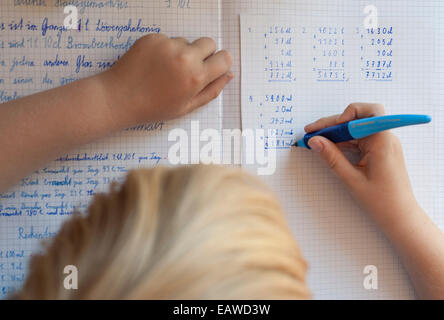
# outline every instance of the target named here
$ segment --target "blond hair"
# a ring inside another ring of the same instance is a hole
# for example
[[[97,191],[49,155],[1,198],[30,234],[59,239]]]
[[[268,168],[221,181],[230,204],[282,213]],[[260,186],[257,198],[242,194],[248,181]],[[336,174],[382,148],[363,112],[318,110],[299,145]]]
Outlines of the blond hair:
[[[14,297],[25,299],[288,299],[309,298],[309,293],[305,283],[306,264],[291,234],[279,204],[271,192],[257,179],[237,169],[200,165],[173,169],[162,167],[133,171],[129,173],[124,184],[119,189],[115,185],[109,194],[95,195],[86,217],[78,214],[65,223],[42,255],[33,256],[28,276],[22,289]],[[78,269],[78,290],[66,290],[63,286],[65,265],[75,265]]]

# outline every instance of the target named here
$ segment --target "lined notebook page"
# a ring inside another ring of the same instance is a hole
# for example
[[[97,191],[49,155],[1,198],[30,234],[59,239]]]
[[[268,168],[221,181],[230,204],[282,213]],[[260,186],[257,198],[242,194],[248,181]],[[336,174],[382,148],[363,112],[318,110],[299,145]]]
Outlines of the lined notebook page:
[[[192,40],[203,35],[212,37],[219,42],[219,0],[167,1],[91,1],[87,3],[105,3],[104,8],[79,7],[82,21],[81,30],[63,31],[52,30],[63,26],[64,15],[62,7],[57,5],[58,1],[43,1],[47,6],[15,6],[16,1],[1,1],[0,9],[0,102],[52,88],[99,72],[109,67],[126,51],[137,38],[143,36],[147,32],[114,32],[98,31],[97,26],[139,26],[151,31],[165,33],[170,36],[183,36]],[[200,121],[200,129],[211,128],[220,129],[222,107],[220,98],[203,109],[177,121],[149,124],[131,129],[69,153],[21,181],[19,185],[0,195],[0,297],[4,297],[20,286],[26,274],[27,262],[31,254],[38,251],[40,241],[51,237],[57,232],[60,225],[72,212],[74,208],[85,209],[92,195],[98,192],[106,191],[110,182],[121,180],[129,169],[134,168],[167,164],[168,147],[175,142],[168,142],[168,130],[176,128],[189,129],[191,119]]]
[[[315,298],[414,298],[414,292],[400,261],[388,242],[378,229],[355,204],[343,186],[312,152],[300,149],[291,149],[290,145],[294,138],[302,135],[304,125],[321,117],[342,112],[349,103],[357,101],[379,102],[385,104],[387,113],[423,113],[435,116],[437,108],[434,94],[438,88],[433,81],[435,57],[435,38],[436,15],[430,2],[425,2],[420,6],[408,6],[406,1],[391,1],[389,5],[375,3],[379,10],[379,30],[369,31],[363,27],[363,6],[356,2],[342,1],[343,6],[305,8],[301,6],[285,10],[270,9],[268,15],[241,15],[242,90],[242,128],[256,128],[271,129],[276,141],[272,144],[268,136],[264,136],[267,148],[276,148],[278,157],[276,174],[264,178],[274,189],[283,202],[293,231],[310,266],[309,283]],[[426,211],[433,217],[438,216],[436,200],[439,196],[437,186],[443,184],[434,177],[443,168],[436,159],[436,123],[426,126],[395,130],[403,143],[408,168],[417,198]],[[363,285],[364,276],[363,271],[368,264],[378,267],[378,290],[366,290]]]

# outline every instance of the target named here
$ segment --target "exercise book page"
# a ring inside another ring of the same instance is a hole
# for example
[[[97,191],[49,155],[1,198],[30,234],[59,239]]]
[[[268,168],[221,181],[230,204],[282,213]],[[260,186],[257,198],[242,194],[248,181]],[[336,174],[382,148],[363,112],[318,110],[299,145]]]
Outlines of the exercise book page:
[[[270,155],[276,154],[276,170],[274,174],[261,176],[272,187],[283,203],[293,232],[309,264],[308,282],[315,298],[389,298],[402,299],[414,297],[414,292],[403,266],[387,240],[363,211],[359,209],[343,185],[312,151],[290,147],[296,138],[304,136],[303,127],[318,118],[339,113],[351,102],[376,102],[384,104],[388,114],[421,113],[435,117],[437,109],[435,95],[438,87],[432,80],[435,70],[435,14],[427,2],[418,10],[407,10],[399,4],[399,9],[392,0],[379,19],[378,28],[366,28],[363,23],[365,16],[357,9],[363,6],[326,8],[322,13],[299,5],[299,10],[278,11],[270,15],[241,15],[242,130],[263,130],[262,137],[265,151]],[[439,223],[436,201],[439,181],[434,175],[441,168],[436,158],[436,125],[429,125],[393,130],[402,140],[408,168],[416,196],[425,210]],[[365,274],[376,267],[379,287],[365,285]],[[257,173],[258,164],[246,163],[248,149],[243,144],[244,167]],[[352,161],[356,161],[356,155],[348,154]]]
[[[73,1],[19,1],[7,0],[0,3],[0,103],[6,102],[27,95],[62,85],[100,72],[112,66],[131,46],[141,36],[151,33],[164,33],[172,37],[186,37],[191,41],[202,36],[213,37],[220,45],[219,24],[219,0],[94,1],[78,1],[79,27],[73,30],[64,29],[64,5]],[[20,287],[27,273],[27,265],[30,255],[40,251],[40,242],[49,239],[58,231],[60,224],[72,214],[75,208],[84,212],[93,194],[106,191],[112,181],[122,181],[127,171],[134,168],[169,164],[168,157],[169,148],[176,141],[168,141],[168,133],[175,128],[182,128],[191,136],[191,120],[200,131],[206,128],[220,129],[221,123],[222,101],[218,98],[208,106],[197,111],[186,117],[174,121],[150,123],[135,127],[61,156],[23,180],[0,196],[0,297],[5,297]],[[22,156],[27,157],[25,149]]]

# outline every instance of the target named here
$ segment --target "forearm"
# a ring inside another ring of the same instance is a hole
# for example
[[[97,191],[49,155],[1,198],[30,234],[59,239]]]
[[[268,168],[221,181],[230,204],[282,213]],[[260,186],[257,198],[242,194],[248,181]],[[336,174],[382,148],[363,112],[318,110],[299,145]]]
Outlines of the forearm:
[[[229,70],[233,61],[230,54],[224,50],[216,52],[217,46],[214,40],[207,38],[201,38],[189,44],[187,40],[180,38],[172,39],[162,34],[149,34],[137,40],[128,52],[110,69],[96,76],[61,87],[0,105],[0,192],[49,161],[79,145],[91,142],[112,132],[137,124],[177,118],[207,104],[216,97],[233,77]]]
[[[385,230],[387,235],[397,250],[408,272],[419,297],[423,299],[444,299],[444,234],[419,206],[414,211],[407,215],[397,224]]]
[[[117,129],[117,123],[109,112],[103,86],[99,77],[95,76],[60,87],[16,100],[0,105],[0,146],[1,150],[0,165],[0,193],[41,166],[77,146],[88,143]]]

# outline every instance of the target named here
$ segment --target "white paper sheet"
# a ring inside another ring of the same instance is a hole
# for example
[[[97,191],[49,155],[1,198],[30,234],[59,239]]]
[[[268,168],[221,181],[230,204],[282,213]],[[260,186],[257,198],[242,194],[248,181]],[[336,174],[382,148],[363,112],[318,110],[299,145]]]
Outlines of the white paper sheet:
[[[386,239],[364,213],[357,207],[344,187],[312,152],[289,147],[292,140],[303,135],[303,126],[323,116],[340,113],[351,102],[365,101],[384,103],[388,114],[407,113],[423,113],[435,116],[438,107],[434,95],[438,88],[434,82],[436,54],[435,47],[436,20],[433,11],[427,10],[429,2],[415,12],[402,7],[401,3],[393,1],[379,20],[379,28],[372,32],[363,27],[364,14],[356,14],[358,6],[327,8],[321,15],[311,10],[291,10],[270,15],[241,15],[242,91],[242,129],[253,128],[273,129],[277,144],[267,146],[278,150],[277,172],[273,175],[264,177],[280,197],[287,211],[291,227],[310,265],[309,284],[316,298],[387,298],[402,299],[415,297],[412,286],[397,256]],[[426,126],[396,130],[396,134],[402,139],[409,171],[418,200],[432,217],[438,217],[436,202],[440,195],[437,186],[442,189],[442,182],[436,179],[435,173],[442,171],[443,167],[436,159],[436,151],[440,141],[436,135],[437,122]],[[368,290],[363,286],[366,265],[375,265],[378,271],[378,290]]]

